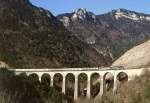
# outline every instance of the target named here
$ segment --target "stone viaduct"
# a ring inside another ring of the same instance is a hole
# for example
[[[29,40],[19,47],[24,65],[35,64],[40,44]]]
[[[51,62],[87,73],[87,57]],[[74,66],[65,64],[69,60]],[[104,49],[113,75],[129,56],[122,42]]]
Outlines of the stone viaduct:
[[[42,75],[47,74],[49,74],[50,78],[50,86],[53,86],[53,80],[55,75],[57,74],[61,74],[63,78],[62,83],[62,91],[65,95],[66,91],[66,78],[68,74],[72,74],[73,75],[75,79],[74,88],[74,99],[75,101],[78,97],[78,76],[82,73],[86,74],[87,76],[87,81],[86,94],[87,98],[90,98],[91,96],[91,80],[91,76],[95,73],[99,74],[100,78],[99,80],[98,78],[100,85],[100,91],[98,95],[102,96],[104,92],[104,88],[105,80],[106,75],[110,73],[111,74],[113,75],[113,92],[115,92],[117,88],[117,83],[118,79],[117,78],[120,73],[124,73],[127,74],[128,78],[128,80],[134,79],[134,77],[141,75],[143,72],[144,68],[138,69],[119,69],[115,67],[102,68],[96,67],[98,68],[71,68],[55,69],[10,69],[14,71],[15,71],[16,75],[18,75],[22,73],[26,73],[26,75],[37,74],[39,78],[39,81],[41,81]],[[150,68],[148,69],[149,71],[150,69]]]

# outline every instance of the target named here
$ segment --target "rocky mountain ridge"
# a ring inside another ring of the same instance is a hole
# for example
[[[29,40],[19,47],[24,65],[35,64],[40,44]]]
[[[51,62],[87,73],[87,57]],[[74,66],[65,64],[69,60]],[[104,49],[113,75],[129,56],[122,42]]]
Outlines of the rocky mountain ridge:
[[[103,14],[99,15],[95,15],[95,14],[84,9],[81,8],[72,13],[68,13],[59,15],[57,17],[64,25],[70,31],[78,38],[93,48],[101,54],[106,58],[111,58],[110,61],[114,61],[129,49],[138,44],[142,43],[147,40],[150,36],[150,32],[149,28],[150,24],[150,15],[145,14],[127,10],[125,9],[121,9],[113,10],[110,12]],[[82,19],[80,18],[83,17]],[[75,20],[73,19],[76,18]]]
[[[110,66],[112,62],[122,55],[126,51],[130,48],[145,41],[149,38],[150,34],[149,25],[150,27],[149,15],[147,15],[130,11],[124,9],[114,10],[108,13],[101,15],[95,15],[94,13],[90,12],[83,8],[78,9],[72,13],[68,13],[62,14],[56,17],[50,12],[41,8],[39,8],[33,5],[27,0],[0,0],[0,41],[1,39],[0,47],[0,60],[5,62],[11,67],[20,68],[22,67],[27,68],[31,68],[50,67],[48,68],[57,67],[75,67],[106,66]],[[133,17],[133,19],[130,18]]]

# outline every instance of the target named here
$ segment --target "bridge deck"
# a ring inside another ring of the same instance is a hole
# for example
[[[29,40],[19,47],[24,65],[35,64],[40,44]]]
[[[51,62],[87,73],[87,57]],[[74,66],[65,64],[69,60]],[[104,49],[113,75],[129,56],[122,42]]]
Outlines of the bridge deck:
[[[57,69],[50,69],[46,68],[40,69],[8,69],[10,70],[18,72],[24,72],[22,71],[27,72],[53,72],[57,71],[55,72],[60,71],[58,72],[63,71],[109,71],[116,70],[114,71],[122,70],[126,70],[124,71],[129,70],[140,70],[138,69],[126,69],[120,68],[122,69],[118,68],[108,67],[101,68],[103,67],[97,67],[93,68],[63,68],[59,69],[61,68]]]

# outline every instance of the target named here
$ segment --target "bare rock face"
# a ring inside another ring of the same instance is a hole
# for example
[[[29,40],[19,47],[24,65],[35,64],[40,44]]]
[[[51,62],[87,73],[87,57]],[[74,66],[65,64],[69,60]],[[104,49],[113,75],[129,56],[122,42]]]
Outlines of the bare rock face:
[[[146,67],[150,66],[150,51],[149,53],[150,49],[150,40],[149,40],[145,42],[144,43],[134,47],[128,51],[122,56],[111,65],[114,66],[124,66],[125,69],[135,68],[139,68]]]
[[[4,63],[6,62],[0,61],[0,68],[9,68],[8,64]]]

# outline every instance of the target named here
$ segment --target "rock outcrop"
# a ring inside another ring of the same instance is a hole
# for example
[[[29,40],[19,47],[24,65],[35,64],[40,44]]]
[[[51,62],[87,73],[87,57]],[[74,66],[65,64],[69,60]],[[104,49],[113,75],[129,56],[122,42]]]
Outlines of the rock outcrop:
[[[4,63],[6,62],[0,61],[0,68],[9,68],[8,64]]]

